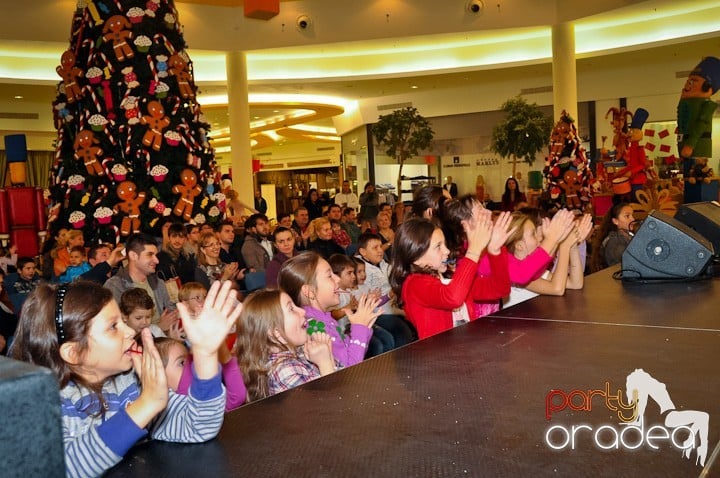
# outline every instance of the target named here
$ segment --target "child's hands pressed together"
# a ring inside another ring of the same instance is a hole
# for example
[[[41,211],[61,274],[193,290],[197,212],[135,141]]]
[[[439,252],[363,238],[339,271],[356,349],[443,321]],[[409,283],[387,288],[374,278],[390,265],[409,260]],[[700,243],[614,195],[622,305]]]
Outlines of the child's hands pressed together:
[[[168,388],[166,375],[162,360],[156,348],[149,328],[144,328],[141,332],[142,344],[142,351],[133,348],[132,359],[135,373],[139,376],[142,390],[138,399],[127,407],[127,413],[140,428],[146,427],[154,417],[166,407],[168,402]]]
[[[489,253],[493,255],[498,255],[510,236],[514,233],[515,229],[510,230],[508,229],[512,220],[512,214],[508,211],[500,213],[493,225],[491,237],[487,247]]]
[[[542,245],[545,250],[551,255],[557,246],[565,240],[574,227],[574,216],[572,212],[565,209],[561,209],[555,214],[551,220],[543,219],[543,229],[544,237]]]
[[[321,375],[326,375],[335,371],[335,365],[332,350],[332,339],[326,332],[317,332],[309,336],[304,348],[307,359],[319,367]]]
[[[242,304],[237,302],[231,281],[215,281],[208,292],[202,309],[196,318],[192,317],[184,303],[178,303],[178,309],[183,321],[183,325],[187,338],[192,345],[192,349],[196,374],[201,379],[210,379],[218,373],[218,349],[226,337],[233,324],[235,324],[242,310]]]
[[[588,214],[584,214],[578,223],[576,229],[578,233],[578,244],[582,243],[582,242],[587,240],[591,233],[593,229],[592,215]]]
[[[488,244],[491,238],[493,226],[492,217],[492,212],[484,208],[473,212],[473,217],[469,220],[461,221],[468,239],[468,248],[466,255],[473,259],[477,260],[482,252]]]
[[[374,311],[380,303],[380,299],[363,294],[358,302],[358,306],[355,312],[348,309],[344,309],[351,324],[356,324],[363,325],[369,328],[374,324],[381,311]]]

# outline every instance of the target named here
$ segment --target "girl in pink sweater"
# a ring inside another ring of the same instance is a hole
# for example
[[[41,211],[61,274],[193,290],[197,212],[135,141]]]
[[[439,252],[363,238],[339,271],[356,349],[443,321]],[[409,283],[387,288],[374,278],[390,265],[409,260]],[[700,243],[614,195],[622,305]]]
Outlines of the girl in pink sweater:
[[[513,305],[538,295],[553,295],[560,296],[564,295],[566,289],[582,289],[584,282],[584,271],[578,246],[585,241],[592,230],[592,219],[590,215],[584,215],[577,223],[571,218],[571,229],[559,243],[555,268],[553,271],[545,271],[542,276],[523,286],[513,287],[509,298],[505,303],[506,307]],[[522,213],[513,213],[513,221],[516,231],[508,240],[507,245],[509,252],[519,260],[523,260],[540,247],[542,237],[538,234],[538,230],[532,218]],[[562,210],[556,214],[568,214],[574,218],[573,212]]]
[[[548,269],[556,255],[558,247],[573,229],[574,225],[572,212],[564,209],[557,212],[551,220],[546,217],[541,217],[537,210],[525,207],[521,212],[527,214],[528,218],[532,219],[535,229],[539,244],[535,249],[519,257],[514,254],[509,254],[508,262],[510,282],[513,286],[522,287],[540,278]],[[498,311],[500,307],[499,301],[476,301],[474,305],[477,317],[485,316]],[[478,270],[479,275],[484,276],[490,274],[490,264],[485,258],[481,258]]]

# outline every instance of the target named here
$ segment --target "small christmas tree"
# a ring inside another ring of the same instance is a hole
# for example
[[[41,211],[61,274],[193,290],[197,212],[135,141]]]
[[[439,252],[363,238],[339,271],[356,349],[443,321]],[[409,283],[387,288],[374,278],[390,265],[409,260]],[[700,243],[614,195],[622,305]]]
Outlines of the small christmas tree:
[[[593,180],[593,176],[585,150],[578,135],[574,119],[563,110],[560,118],[553,128],[550,137],[549,155],[546,159],[544,173],[549,194],[549,208],[562,208],[586,210],[590,204],[592,196],[590,185]]]
[[[206,137],[209,126],[203,119],[200,106],[197,102],[192,63],[188,55],[173,0],[96,0],[89,2],[79,2],[72,21],[70,46],[62,55],[57,71],[62,79],[58,86],[58,96],[53,104],[55,123],[57,129],[56,156],[51,175],[49,224],[53,230],[68,227],[82,230],[87,242],[116,242],[135,231],[151,231],[161,217],[173,215],[186,222],[215,223],[224,217],[224,196],[214,190],[217,184],[213,151]]]

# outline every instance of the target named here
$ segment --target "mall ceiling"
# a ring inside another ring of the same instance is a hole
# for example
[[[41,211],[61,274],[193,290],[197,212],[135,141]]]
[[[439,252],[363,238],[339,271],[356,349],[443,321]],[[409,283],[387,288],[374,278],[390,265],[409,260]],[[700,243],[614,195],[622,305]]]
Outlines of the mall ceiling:
[[[176,4],[194,65],[200,101],[218,139],[227,135],[227,99],[225,53],[238,50],[247,52],[251,130],[263,135],[256,148],[281,141],[307,141],[312,130],[312,141],[337,141],[332,115],[340,114],[349,103],[380,97],[488,81],[488,70],[502,69],[505,75],[547,74],[551,68],[550,25],[570,21],[575,25],[579,69],[583,60],[720,34],[720,7],[716,1],[620,0],[556,1],[518,0],[413,0],[376,0],[354,1],[326,0],[281,0],[279,14],[265,21],[244,17],[243,0],[178,0]],[[69,25],[77,0],[35,0],[31,2],[13,2],[13,15],[4,16],[0,30],[0,108],[11,102],[25,102],[29,109],[49,106],[55,95],[55,67],[67,46]],[[296,117],[296,124],[279,131],[277,127]],[[307,29],[296,26],[301,18],[307,19]],[[474,4],[481,6],[477,13],[468,8]]]

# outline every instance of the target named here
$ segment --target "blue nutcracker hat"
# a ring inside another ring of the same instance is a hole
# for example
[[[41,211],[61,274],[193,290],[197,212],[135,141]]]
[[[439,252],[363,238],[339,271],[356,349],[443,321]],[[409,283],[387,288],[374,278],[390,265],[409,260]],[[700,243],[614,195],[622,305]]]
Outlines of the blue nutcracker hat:
[[[5,135],[4,140],[7,158],[7,163],[20,162],[27,162],[27,151],[26,138],[25,134],[13,134],[11,135]]]
[[[638,108],[634,113],[631,125],[628,127],[636,129],[641,129],[649,116],[649,112],[643,108]]]
[[[720,88],[720,59],[708,56],[704,58],[693,70],[690,74],[702,77],[711,85],[713,92],[717,92]]]

